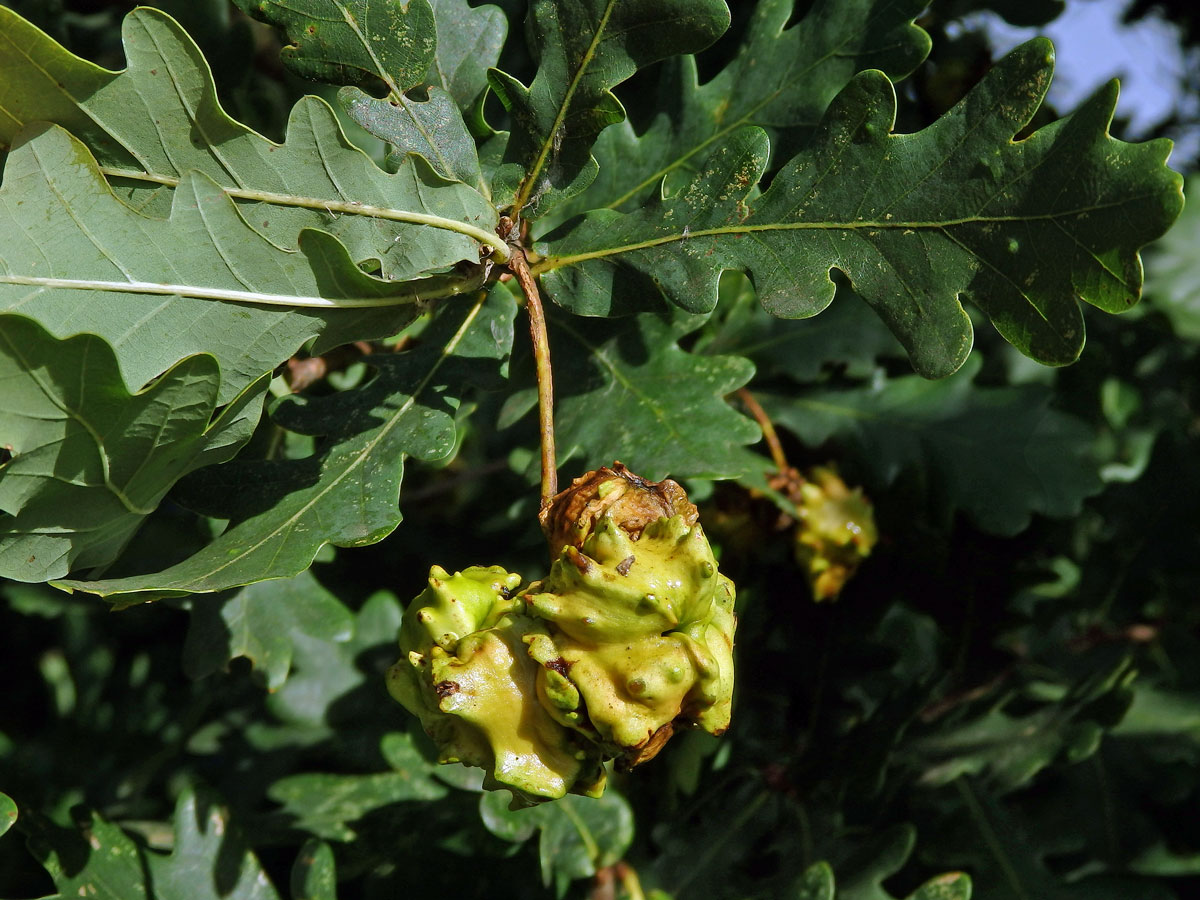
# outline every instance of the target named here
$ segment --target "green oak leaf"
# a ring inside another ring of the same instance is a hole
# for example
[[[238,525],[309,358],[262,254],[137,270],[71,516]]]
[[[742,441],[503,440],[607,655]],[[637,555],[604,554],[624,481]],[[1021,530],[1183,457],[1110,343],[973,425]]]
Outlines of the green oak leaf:
[[[212,356],[196,355],[179,362],[143,391],[131,394],[122,380],[112,348],[93,334],[58,341],[33,321],[20,316],[0,315],[0,439],[12,457],[0,465],[0,575],[27,583],[63,577],[72,569],[98,567],[112,562],[173,485],[191,470],[229,460],[250,438],[260,418],[266,378],[248,387],[218,414],[220,373]]]
[[[381,730],[377,747],[393,770],[416,772],[418,767],[406,737],[386,737],[406,724],[403,710],[397,706],[380,707],[384,671],[395,658],[395,644],[403,609],[393,593],[380,591],[369,596],[354,616],[353,634],[346,640],[331,641],[300,634],[295,639],[295,669],[283,686],[267,698],[267,707],[273,717],[284,723],[283,736],[290,744],[299,734],[306,743],[336,737],[344,744],[350,742],[351,734],[336,732],[337,727],[361,731],[365,722],[371,722]],[[361,660],[373,650],[380,650],[379,667],[366,672]],[[259,736],[269,739],[271,726],[265,726]],[[356,692],[362,694],[355,704],[347,702]]]
[[[311,837],[303,845],[291,872],[290,885],[292,900],[337,900],[337,887],[335,861],[332,849],[328,844]]]
[[[392,732],[383,736],[381,748],[393,771],[363,774],[305,773],[290,775],[273,783],[267,795],[282,806],[281,814],[287,817],[291,826],[325,839],[346,842],[353,841],[357,834],[349,825],[372,811],[403,801],[434,801],[445,796],[449,791],[433,774],[435,765],[426,760],[413,745],[406,733]]]
[[[297,636],[332,642],[348,640],[353,632],[353,614],[339,599],[323,587],[310,572],[306,571],[292,578],[255,583],[230,594],[213,597],[197,597],[192,601],[190,622],[183,649],[182,664],[189,677],[200,678],[222,669],[234,658],[243,657],[251,661],[268,689],[274,692],[284,684],[291,669]]]
[[[968,298],[987,315],[999,332],[1025,354],[1051,365],[1072,362],[1083,347],[1084,331],[1079,299],[1111,313],[1134,305],[1142,286],[1138,248],[1162,234],[1181,210],[1180,178],[1163,165],[1170,143],[1124,144],[1106,134],[1117,95],[1115,83],[1103,89],[1073,114],[1015,141],[1040,104],[1052,69],[1052,45],[1037,38],[1012,51],[952,110],[926,129],[910,135],[892,134],[896,93],[882,72],[862,72],[834,99],[806,149],[786,164],[760,196],[752,196],[770,154],[765,132],[748,126],[730,135],[689,184],[633,213],[598,210],[563,224],[535,247],[543,258],[533,267],[556,302],[576,312],[597,316],[645,306],[658,289],[688,312],[708,312],[716,302],[719,271],[730,267],[748,273],[766,310],[779,317],[802,318],[820,313],[835,295],[830,270],[839,269],[902,342],[921,375],[938,378],[959,369],[971,350],[972,326],[959,298]]]
[[[632,810],[626,800],[610,787],[600,799],[593,799],[569,795],[557,801],[515,811],[508,807],[509,797],[504,791],[483,792],[480,799],[480,816],[487,829],[500,838],[520,844],[540,831],[539,850],[543,882],[546,886],[555,885],[560,897],[571,880],[593,876],[597,870],[620,860],[632,841],[634,827]]]
[[[59,338],[89,331],[112,344],[124,380],[138,388],[187,355],[210,352],[221,366],[221,402],[225,402],[294,353],[305,340],[326,332],[315,353],[349,339],[387,336],[412,319],[425,299],[456,293],[479,282],[483,272],[440,275],[398,285],[368,276],[350,261],[344,246],[326,232],[304,229],[299,253],[280,248],[249,227],[230,198],[208,177],[195,171],[184,176],[172,193],[169,219],[140,214],[115,196],[83,144],[58,127],[45,125],[25,133],[8,157],[0,194],[0,309],[33,317]]]
[[[806,869],[794,887],[790,900],[835,900],[835,882],[833,870],[827,862],[819,861]]]
[[[908,896],[907,900],[970,900],[972,893],[972,882],[969,876],[960,872],[952,872],[941,875],[929,880],[914,892]]]
[[[434,12],[437,36],[436,55],[424,80],[450,94],[461,109],[466,110],[474,104],[487,85],[487,69],[497,63],[508,34],[508,20],[501,8],[493,5],[472,6],[465,0],[429,0]]]
[[[763,395],[759,398],[775,422],[786,427],[811,447],[836,440],[860,468],[870,472],[881,488],[903,477],[914,480],[932,498],[943,497],[988,532],[1010,536],[1024,530],[1035,513],[1061,518],[1079,513],[1083,500],[1101,491],[1100,462],[1091,453],[1097,434],[1082,420],[1050,408],[1051,390],[1039,385],[980,387],[972,383],[982,364],[976,358],[952,377],[934,383],[915,376],[900,376],[854,388],[819,388],[792,396]]]
[[[85,142],[120,195],[141,212],[166,215],[173,191],[190,172],[204,173],[236,200],[248,226],[282,249],[294,250],[305,228],[318,228],[339,237],[356,263],[368,263],[386,279],[405,280],[479,258],[480,242],[507,252],[495,234],[496,212],[478,191],[437,176],[423,160],[404,160],[394,174],[385,173],[345,138],[331,108],[318,98],[305,97],[292,109],[284,144],[276,144],[229,117],[220,106],[208,65],[194,43],[171,17],[152,9],[138,9],[124,18],[122,34],[129,67],[121,72],[108,71],[73,55],[12,12],[0,6],[0,145],[10,144],[25,124],[42,120],[59,124]]]
[[[486,197],[491,192],[483,177],[475,144],[451,95],[437,87],[430,87],[426,101],[404,96],[377,99],[356,88],[342,88],[337,97],[349,116],[365,130],[389,144],[385,162],[392,168],[402,165],[409,152],[422,155],[440,176],[466,183],[476,188]]]
[[[497,6],[470,7],[465,0],[430,0],[437,25],[437,50],[423,81],[429,85],[426,99],[413,97],[410,90],[420,82],[404,80],[391,85],[387,97],[377,98],[352,85],[339,92],[339,100],[351,118],[370,133],[388,143],[387,165],[397,167],[408,152],[421,153],[441,175],[468,183],[490,197],[490,186],[481,173],[478,153],[461,114],[471,106],[487,85],[487,68],[496,64],[507,34],[507,18]]]
[[[6,794],[0,791],[0,836],[4,835],[15,823],[18,817],[18,809],[14,801]]]
[[[610,90],[645,66],[673,55],[696,52],[710,44],[729,26],[729,12],[723,0],[531,0],[528,20],[529,44],[538,62],[538,71],[529,87],[498,69],[491,70],[488,83],[510,113],[514,123],[502,163],[495,173],[492,192],[499,205],[534,220],[558,203],[585,189],[598,171],[590,149],[602,129],[625,119],[624,109]]]
[[[863,69],[879,69],[893,79],[903,78],[928,55],[930,37],[912,22],[928,5],[924,0],[817,0],[796,24],[786,27],[795,14],[795,0],[766,0],[757,4],[737,53],[719,73],[700,86],[695,57],[682,56],[664,63],[654,120],[645,132],[637,135],[628,120],[603,131],[593,152],[601,168],[594,184],[570,206],[575,211],[604,207],[626,211],[642,204],[666,177],[669,185],[689,181],[713,149],[743,125],[764,127],[775,141],[794,152],[798,138],[809,134],[837,93]]]
[[[998,796],[972,778],[962,777],[953,782],[959,804],[956,811],[939,817],[938,854],[942,860],[950,859],[975,873],[982,900],[1018,897],[1044,900],[1176,900],[1177,896],[1166,879],[1139,878],[1125,871],[1124,846],[1107,850],[1115,859],[1103,860],[1089,855],[1086,867],[1065,874],[1052,855],[1055,841],[1069,843],[1058,851],[1074,856],[1081,841],[1079,811],[1063,820],[1056,835],[1040,835],[1035,832],[1040,823],[1023,815],[1019,804]],[[1114,809],[1107,804],[1097,804],[1095,816],[1113,817]],[[1110,841],[1113,827],[1123,823],[1097,823]],[[1092,792],[1108,790],[1104,780],[1093,783]]]
[[[723,397],[751,380],[755,367],[743,357],[689,354],[677,341],[697,326],[695,319],[672,323],[650,313],[611,321],[575,318],[549,310],[550,341],[555,350],[556,403],[555,424],[560,463],[577,457],[583,469],[592,469],[619,460],[653,481],[666,477],[731,477],[745,473],[753,455],[744,448],[761,438],[756,423],[732,409]]]
[[[1178,221],[1148,255],[1146,262],[1147,292],[1154,306],[1166,314],[1179,336],[1191,341],[1200,341],[1200,204],[1193,199],[1185,208]],[[1186,193],[1193,198],[1200,198],[1200,176],[1194,175],[1188,179]]]
[[[78,827],[64,828],[40,817],[33,817],[30,822],[29,848],[53,881],[60,898],[88,897],[97,900],[157,900],[158,896],[147,891],[143,852],[121,828],[92,812]]]
[[[180,795],[174,813],[174,840],[170,855],[145,852],[145,860],[155,900],[279,900],[279,896],[247,843],[229,823],[228,815],[211,797],[189,788]]]
[[[1034,684],[1023,697],[1018,691],[1008,691],[980,713],[946,725],[926,735],[908,739],[901,750],[920,771],[922,784],[942,786],[964,775],[977,776],[997,793],[1011,791],[1029,783],[1040,771],[1061,760],[1074,764],[1095,754],[1104,732],[1119,724],[1133,701],[1134,692],[1131,686],[1137,674],[1126,659],[1071,686]],[[1010,704],[1018,710],[1039,693],[1058,698],[1043,703],[1031,712],[1006,712]]]
[[[750,284],[743,279],[744,287],[716,313],[721,317],[710,334],[703,335],[694,350],[707,354],[729,354],[748,357],[754,361],[760,375],[779,375],[801,384],[817,380],[823,370],[833,369],[851,377],[865,378],[875,371],[881,358],[904,356],[903,349],[879,318],[850,289],[840,289],[837,298],[820,316],[799,320],[778,320],[763,310]]]
[[[885,828],[871,834],[844,859],[838,862],[834,867],[837,873],[837,900],[893,900],[893,896],[883,888],[882,882],[900,870],[910,858],[916,843],[916,830],[910,824],[904,823]]]
[[[324,437],[315,455],[304,459],[235,462],[205,470],[203,487],[196,491],[228,505],[202,511],[234,520],[227,530],[192,557],[161,572],[104,581],[63,581],[62,587],[100,594],[119,606],[167,595],[217,591],[271,578],[292,577],[310,565],[322,545],[359,546],[374,543],[391,533],[402,519],[397,504],[405,457],[432,460],[444,458],[455,450],[455,413],[468,386],[496,380],[510,352],[515,305],[505,288],[498,288],[486,304],[482,292],[473,304],[462,303],[444,309],[413,351],[398,355],[376,354],[369,357],[376,377],[352,391],[315,398],[292,397],[271,412],[276,423],[295,432]]]
[[[329,83],[375,87],[381,82],[392,92],[399,92],[397,85],[407,87],[418,82],[433,64],[436,42],[434,13],[428,0],[289,0],[233,0],[239,8],[258,19],[281,29],[290,43],[282,49],[281,59],[288,68],[300,77]]]

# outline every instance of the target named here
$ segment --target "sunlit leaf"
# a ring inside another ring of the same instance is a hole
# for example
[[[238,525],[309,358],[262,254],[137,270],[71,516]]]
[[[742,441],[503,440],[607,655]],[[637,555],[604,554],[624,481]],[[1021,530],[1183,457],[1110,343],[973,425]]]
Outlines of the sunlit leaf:
[[[246,388],[227,408],[217,413],[220,373],[213,357],[199,354],[178,363],[142,392],[131,393],[122,381],[112,349],[101,339],[86,334],[59,342],[31,319],[0,315],[0,437],[12,458],[0,465],[0,574],[21,581],[47,581],[73,570],[110,564],[173,485],[191,470],[230,459],[250,437],[260,417],[265,380]]]
[[[893,85],[879,72],[862,72],[834,99],[807,148],[785,165],[761,196],[752,196],[770,154],[764,131],[744,126],[712,153],[692,182],[632,213],[599,210],[565,223],[537,246],[544,258],[535,266],[554,299],[571,310],[595,316],[644,307],[659,289],[688,312],[708,312],[717,300],[717,277],[725,267],[747,271],[766,310],[779,317],[800,318],[818,314],[834,297],[830,269],[840,269],[906,347],[918,372],[928,377],[945,376],[961,366],[970,351],[973,329],[959,297],[978,305],[1008,340],[1032,358],[1059,365],[1076,359],[1085,338],[1078,300],[1117,313],[1135,304],[1142,286],[1138,248],[1163,233],[1181,209],[1179,177],[1164,166],[1168,143],[1124,144],[1106,135],[1116,98],[1115,84],[1102,90],[1071,116],[1014,141],[1038,108],[1049,82],[1053,56],[1049,42],[1037,39],[1012,52],[956,107],[925,130],[909,135],[892,134],[896,103]]]

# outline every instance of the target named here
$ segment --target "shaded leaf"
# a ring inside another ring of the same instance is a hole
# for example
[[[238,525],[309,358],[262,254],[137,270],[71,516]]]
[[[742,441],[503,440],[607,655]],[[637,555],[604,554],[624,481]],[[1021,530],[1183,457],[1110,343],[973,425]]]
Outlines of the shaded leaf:
[[[428,0],[301,0],[233,0],[239,8],[258,19],[282,29],[289,43],[281,52],[281,59],[290,70],[303,78],[330,83],[373,87],[382,82],[395,92],[398,84],[405,88],[419,82],[433,64],[437,37],[434,22],[434,13]]]
[[[112,348],[95,336],[85,334],[59,342],[33,321],[20,316],[0,315],[0,441],[12,456],[0,466],[0,575],[22,581],[44,581],[65,576],[71,569],[101,566],[111,563],[177,480],[196,468],[228,460],[249,440],[260,417],[266,379],[245,389],[227,408],[216,414],[221,372],[212,356],[196,355],[178,363],[142,392],[131,394],[122,380]]]
[[[316,839],[309,839],[304,844],[292,869],[290,881],[292,900],[336,900],[337,890],[335,863],[333,852],[329,845]]]
[[[508,809],[509,795],[500,791],[482,793],[480,800],[480,815],[488,831],[505,840],[521,843],[540,831],[539,850],[543,882],[547,886],[554,884],[560,896],[571,880],[592,876],[597,870],[621,860],[633,837],[633,815],[628,804],[611,786],[600,799],[569,795],[557,801],[519,810]]]
[[[561,462],[578,457],[583,468],[591,469],[619,460],[652,481],[667,477],[731,477],[748,471],[751,455],[744,447],[760,439],[760,431],[753,421],[734,410],[723,397],[747,382],[754,372],[749,361],[738,357],[689,354],[676,342],[696,325],[695,321],[672,324],[650,313],[610,322],[569,317],[550,309],[551,343],[555,350],[555,378],[560,386],[556,404],[556,434]]]
[[[1028,831],[1025,823],[991,795],[964,777],[954,782],[964,807],[954,819],[940,844],[941,856],[956,858],[976,873],[975,900],[1009,900],[1015,896],[1044,900],[1171,900],[1177,896],[1162,880],[1142,879],[1104,871],[1082,872],[1071,878],[1059,877],[1044,860],[1048,848]]]
[[[900,870],[910,857],[916,844],[916,831],[910,824],[902,824],[889,827],[871,836],[846,859],[836,866],[838,887],[837,900],[893,900],[892,895],[882,887],[882,882]]]
[[[78,828],[63,828],[39,817],[31,822],[30,850],[44,867],[63,898],[89,897],[98,900],[144,900],[153,896],[147,890],[143,856],[136,844],[122,829],[92,812],[89,821]]]
[[[304,773],[285,777],[271,785],[267,795],[283,807],[282,813],[293,818],[292,827],[311,833],[323,839],[350,842],[357,834],[349,825],[372,811],[403,801],[432,801],[444,797],[449,790],[433,776],[433,767],[413,746],[408,734],[391,733],[384,736],[385,754],[394,771],[362,774]]]
[[[440,88],[429,88],[427,100],[421,101],[405,96],[377,99],[356,88],[345,88],[337,95],[348,115],[366,131],[388,143],[387,162],[393,168],[403,165],[407,153],[420,153],[440,176],[465,182],[477,188],[485,195],[489,193],[489,187],[484,183],[474,142],[452,97]]]
[[[958,297],[970,298],[1024,354],[1051,364],[1069,363],[1079,355],[1084,335],[1079,299],[1112,313],[1134,304],[1142,285],[1138,248],[1163,233],[1180,210],[1179,177],[1164,166],[1168,143],[1124,144],[1106,135],[1116,97],[1115,84],[1101,91],[1075,113],[1018,141],[1012,140],[1036,112],[1049,82],[1052,54],[1049,42],[1038,38],[1009,53],[955,108],[922,132],[894,135],[895,92],[881,72],[861,72],[832,102],[807,149],[787,163],[760,197],[751,196],[770,155],[767,137],[759,128],[742,127],[712,154],[694,181],[637,212],[596,211],[566,223],[536,246],[543,259],[534,266],[555,301],[576,312],[597,316],[641,307],[661,289],[674,303],[691,312],[708,312],[716,302],[718,274],[727,267],[747,271],[767,311],[789,319],[816,315],[833,299],[830,270],[837,267],[905,345],[918,372],[928,377],[945,376],[960,367],[971,349],[972,327]]]
[[[493,5],[470,6],[466,0],[429,0],[434,12],[437,36],[437,46],[434,60],[424,80],[439,87],[451,95],[460,108],[465,110],[472,105],[487,85],[487,69],[496,65],[508,34],[508,20],[501,8]]]
[[[202,172],[237,200],[248,226],[281,248],[295,250],[304,228],[320,228],[340,238],[357,264],[368,261],[387,279],[403,280],[479,257],[479,240],[503,246],[494,236],[496,213],[482,195],[464,185],[445,182],[417,160],[408,161],[390,176],[344,138],[333,111],[319,98],[304,98],[292,109],[284,144],[277,145],[227,116],[219,105],[209,68],[197,47],[171,18],[153,9],[138,9],[125,17],[122,33],[130,68],[115,73],[75,57],[7,9],[0,7],[0,124],[0,143],[9,144],[24,124],[39,120],[57,123],[85,142],[117,189],[140,211],[166,215],[172,191],[189,172]]]
[[[528,17],[529,45],[537,60],[538,72],[528,88],[511,75],[492,69],[488,83],[512,115],[514,126],[493,182],[493,195],[502,207],[510,207],[526,219],[535,219],[552,207],[586,188],[595,176],[598,167],[591,155],[592,144],[603,129],[624,119],[624,109],[610,90],[642,67],[675,54],[690,53],[706,47],[729,26],[729,11],[721,0],[532,0]]]
[[[918,480],[931,501],[962,510],[983,529],[1000,534],[1015,534],[1026,527],[1034,513],[1060,517],[1077,514],[1084,499],[1100,491],[1099,464],[1089,450],[1095,434],[1083,421],[1050,408],[1051,391],[1040,385],[981,388],[972,383],[981,365],[976,359],[951,378],[932,383],[914,376],[902,376],[856,388],[812,390],[795,397],[759,397],[774,420],[814,447],[832,439],[845,447],[853,459],[883,485],[890,485],[903,475]]]
[[[422,81],[428,83],[427,98],[421,101],[408,93],[419,81],[396,78],[386,97],[376,98],[356,87],[348,87],[339,92],[339,99],[352,119],[367,131],[389,144],[387,160],[391,167],[399,166],[408,152],[421,153],[440,174],[475,186],[486,196],[491,192],[482,175],[477,151],[460,112],[471,106],[487,84],[487,68],[496,64],[509,27],[503,11],[494,6],[471,8],[465,0],[431,0],[437,33],[437,53]]]
[[[515,305],[506,289],[500,288],[474,302],[445,308],[412,351],[400,355],[374,354],[369,358],[376,377],[352,391],[309,399],[292,395],[271,413],[276,423],[292,431],[324,437],[315,455],[304,459],[231,463],[204,471],[204,492],[213,498],[214,507],[205,511],[235,520],[225,532],[192,557],[159,573],[102,581],[62,581],[64,587],[101,594],[120,606],[168,594],[217,591],[265,579],[294,576],[308,566],[322,545],[359,546],[380,541],[401,522],[397,504],[405,458],[442,459],[455,449],[455,415],[462,393],[472,386],[496,380],[510,352]]]
[[[835,900],[835,884],[833,871],[827,862],[822,861],[814,864],[805,870],[795,889],[794,900]]]
[[[1193,175],[1187,182],[1187,192],[1192,199],[1177,222],[1157,244],[1146,260],[1148,293],[1153,303],[1169,317],[1178,335],[1191,341],[1200,341],[1200,201],[1200,176]]]
[[[317,350],[350,339],[387,336],[412,319],[423,300],[460,291],[479,281],[475,275],[443,275],[399,285],[370,277],[354,266],[342,244],[325,232],[306,229],[301,236],[301,252],[284,251],[248,227],[231,200],[207,176],[194,172],[184,176],[173,193],[169,219],[151,218],[135,211],[114,196],[83,144],[55,125],[30,135],[10,153],[0,194],[0,308],[35,318],[58,338],[89,331],[111,343],[125,381],[138,388],[187,355],[211,352],[221,369],[220,402],[225,402],[294,353],[305,340],[325,332]]]
[[[797,22],[785,28],[795,15],[795,0],[767,0],[756,5],[737,53],[719,73],[700,86],[695,57],[683,56],[663,64],[655,117],[646,132],[638,136],[627,120],[602,132],[593,151],[601,169],[595,182],[572,208],[577,211],[600,207],[627,210],[646,201],[666,178],[668,186],[681,184],[695,174],[710,152],[743,125],[761,126],[794,153],[798,137],[809,134],[835,96],[858,71],[878,68],[894,80],[906,76],[929,52],[930,38],[912,22],[928,4],[919,0],[817,0]]]
[[[752,358],[760,376],[780,375],[801,383],[816,380],[823,369],[831,369],[852,377],[865,377],[873,374],[881,357],[903,357],[903,349],[883,323],[860,298],[847,289],[840,290],[838,297],[820,316],[799,320],[782,320],[772,317],[762,309],[748,281],[732,303],[727,304],[723,316],[710,337],[701,336],[696,349],[705,354],[730,354]]]
[[[1060,698],[1026,714],[1006,712],[1004,708],[1020,698],[1012,692],[1004,696],[982,715],[944,726],[933,733],[909,740],[904,751],[922,771],[921,782],[934,785],[945,785],[966,774],[986,776],[981,780],[998,792],[1010,791],[1029,782],[1039,771],[1062,760],[1073,764],[1094,754],[1104,733],[1121,721],[1135,694],[1129,687],[1136,674],[1126,661],[1070,687]]]
[[[347,641],[329,641],[298,634],[295,640],[294,670],[282,687],[268,698],[267,705],[272,714],[285,724],[307,727],[311,740],[318,740],[333,733],[331,729],[358,716],[377,725],[390,715],[399,726],[405,721],[403,709],[388,699],[381,671],[365,672],[359,663],[363,654],[375,648],[388,647],[388,664],[396,658],[393,652],[402,614],[400,605],[393,594],[381,591],[371,595],[356,614],[353,633]],[[378,747],[394,770],[416,770],[418,764],[404,736],[382,737]],[[368,686],[365,707],[333,709],[336,702],[344,704],[353,691]]]
[[[251,660],[268,689],[273,691],[281,687],[290,672],[297,635],[328,642],[347,641],[353,633],[353,616],[349,609],[307,571],[292,578],[260,582],[241,589],[231,595],[196,598],[192,604],[188,633],[184,644],[182,661],[186,673],[193,678],[200,678],[222,669],[234,658],[243,657]]]
[[[187,788],[180,796],[175,809],[173,848],[168,856],[152,853],[145,854],[155,900],[278,900],[278,895],[255,856],[237,831],[230,826],[227,814],[211,799]]]

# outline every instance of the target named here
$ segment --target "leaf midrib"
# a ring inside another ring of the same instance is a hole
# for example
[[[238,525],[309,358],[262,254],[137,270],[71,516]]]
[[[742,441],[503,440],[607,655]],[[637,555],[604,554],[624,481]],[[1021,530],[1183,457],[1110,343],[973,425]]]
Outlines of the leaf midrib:
[[[595,54],[617,0],[608,0],[603,13],[590,42],[572,77],[549,130],[541,145],[538,154],[521,184],[513,205],[514,213],[519,215],[520,211],[528,204],[534,186],[537,182],[545,165],[548,156],[555,142],[555,137],[562,127],[574,96]]]
[[[1127,205],[1153,196],[1147,196],[1127,197],[1110,203],[1040,214],[1000,216],[968,216],[951,219],[928,221],[879,220],[839,221],[780,222],[730,226],[693,230],[688,227],[686,235],[680,232],[642,241],[564,256],[548,255],[537,261],[531,268],[536,275],[568,266],[666,245],[672,243],[708,237],[720,237],[762,233],[773,231],[803,231],[928,230],[943,231],[960,226],[1046,221],[1058,224],[1058,220]]]
[[[318,490],[309,500],[285,520],[269,530],[267,534],[220,565],[186,579],[189,584],[196,585],[214,576],[258,551],[269,542],[287,533],[316,505],[336,489],[353,472],[357,471],[391,432],[411,410],[447,359],[451,357],[471,327],[487,299],[487,292],[482,292],[459,328],[447,342],[425,376],[404,402],[354,456],[353,460],[323,488]],[[143,593],[162,590],[178,590],[203,591],[207,588],[183,588],[176,583],[155,588],[138,588],[129,593]],[[401,460],[409,454],[400,453]],[[123,593],[119,589],[111,593]]]
[[[506,243],[494,232],[452,219],[431,214],[371,205],[352,200],[336,200],[272,191],[258,190],[217,184],[221,191],[231,198],[261,202],[271,205],[303,208],[348,215],[356,215],[411,224],[424,225],[454,232],[470,237],[493,249],[492,257],[499,262],[506,262],[511,254]],[[99,166],[99,171],[106,176],[153,183],[177,189],[182,177],[144,171],[131,170],[108,166]]]

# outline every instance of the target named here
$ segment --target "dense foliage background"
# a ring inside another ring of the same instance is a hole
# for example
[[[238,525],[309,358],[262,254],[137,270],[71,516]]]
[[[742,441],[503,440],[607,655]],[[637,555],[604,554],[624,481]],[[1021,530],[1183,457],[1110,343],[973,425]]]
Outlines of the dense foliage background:
[[[791,465],[833,464],[872,499],[881,541],[837,602],[815,604],[794,555],[794,528],[754,483],[689,481],[725,571],[738,585],[740,659],[734,725],[722,739],[688,733],[648,766],[615,778],[604,800],[570,799],[518,813],[479,791],[477,772],[434,766],[428,740],[382,688],[404,602],[421,588],[428,567],[499,563],[531,577],[545,568],[533,483],[532,364],[520,339],[508,389],[474,392],[458,453],[444,466],[414,466],[407,476],[403,524],[382,544],[323,552],[311,571],[292,579],[111,611],[96,597],[10,582],[0,585],[0,639],[7,677],[0,698],[0,786],[21,812],[0,843],[2,896],[223,897],[331,897],[335,896],[829,898],[828,864],[843,900],[902,898],[941,872],[968,872],[976,898],[1172,898],[1200,890],[1200,573],[1196,510],[1200,508],[1200,210],[1190,210],[1147,256],[1146,301],[1123,317],[1088,314],[1088,344],[1078,364],[1055,370],[1028,362],[985,326],[964,369],[940,382],[919,379],[896,341],[849,291],[816,319],[778,323],[760,314],[743,277],[726,276],[715,315],[672,332],[575,332],[565,319],[551,338],[558,353],[562,417],[603,420],[613,399],[590,356],[633,383],[725,353],[754,361],[753,391],[779,429]],[[183,23],[207,55],[229,112],[276,139],[295,98],[314,89],[279,66],[279,37],[220,1],[158,3]],[[948,108],[989,68],[993,54],[978,9],[992,9],[1015,24],[1046,24],[1060,4],[946,0],[919,20],[934,38],[931,58],[901,85],[901,131],[918,130]],[[120,69],[122,3],[29,1],[8,4],[81,56]],[[149,571],[183,557],[221,526],[168,501],[150,519],[115,571]],[[654,118],[659,67],[647,68],[619,91],[639,132]],[[702,58],[712,73],[734,54],[751,5],[735,3],[733,28]],[[351,359],[307,388],[319,396],[355,385],[364,367]],[[1186,4],[1165,5],[1194,64],[1198,34]],[[500,65],[525,77],[532,63],[513,40]],[[921,896],[966,896],[966,879],[947,878]],[[1159,130],[1185,136],[1196,124],[1184,108]],[[522,2],[500,0],[518,34]],[[1175,156],[1172,166],[1190,174],[1197,159]]]

